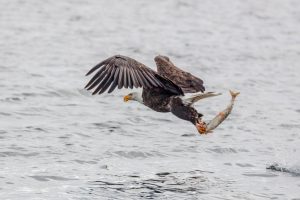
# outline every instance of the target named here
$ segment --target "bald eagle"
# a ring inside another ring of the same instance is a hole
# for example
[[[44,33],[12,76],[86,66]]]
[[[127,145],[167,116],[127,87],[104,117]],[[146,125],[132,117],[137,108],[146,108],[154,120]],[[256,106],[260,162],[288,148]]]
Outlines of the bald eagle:
[[[197,129],[200,134],[206,133],[203,129],[203,123],[201,120],[202,114],[197,112],[197,110],[192,105],[197,101],[204,98],[219,95],[211,92],[202,94],[205,90],[205,88],[201,79],[194,76],[190,73],[180,69],[173,64],[168,57],[159,55],[154,58],[157,68],[157,72],[137,61],[128,57],[120,55],[115,55],[104,60],[92,68],[86,75],[89,75],[97,71],[85,87],[88,91],[94,89],[92,95],[104,93],[108,88],[108,93],[111,93],[117,86],[118,89],[125,88],[143,88],[142,93],[134,92],[124,96],[124,101],[134,100],[139,102],[157,112],[170,112],[181,119],[191,122]],[[184,97],[186,93],[198,93],[198,94],[188,98]]]

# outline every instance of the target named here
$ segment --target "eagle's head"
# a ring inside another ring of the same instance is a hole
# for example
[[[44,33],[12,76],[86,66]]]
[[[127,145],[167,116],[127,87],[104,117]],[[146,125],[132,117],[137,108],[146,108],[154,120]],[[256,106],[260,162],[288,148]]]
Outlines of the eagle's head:
[[[142,94],[138,92],[135,92],[131,93],[127,94],[129,95],[124,96],[124,102],[128,102],[130,100],[137,101],[143,104],[143,101]]]

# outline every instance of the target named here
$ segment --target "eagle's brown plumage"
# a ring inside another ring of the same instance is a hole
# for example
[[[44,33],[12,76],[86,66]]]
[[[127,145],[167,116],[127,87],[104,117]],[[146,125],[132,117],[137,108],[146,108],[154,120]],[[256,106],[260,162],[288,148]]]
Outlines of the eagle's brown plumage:
[[[203,85],[203,81],[190,73],[182,70],[177,67],[170,61],[168,57],[164,56],[156,56],[154,60],[155,60],[157,66],[157,70],[159,74],[171,80],[177,85],[182,88],[183,92],[186,93],[204,92],[205,90],[204,86]]]
[[[103,94],[107,89],[110,94],[117,86],[119,90],[124,87],[126,88],[141,87],[143,88],[142,97],[142,103],[152,109],[159,112],[171,112],[178,117],[191,122],[196,125],[198,118],[202,116],[190,105],[184,103],[181,97],[186,93],[204,92],[205,89],[203,85],[203,81],[189,73],[180,69],[173,64],[167,56],[156,56],[155,60],[157,67],[157,72],[137,61],[128,57],[120,55],[115,55],[101,62],[90,70],[86,75],[89,75],[96,71],[95,75],[91,79],[86,86],[87,90],[91,90],[94,89],[93,94]]]

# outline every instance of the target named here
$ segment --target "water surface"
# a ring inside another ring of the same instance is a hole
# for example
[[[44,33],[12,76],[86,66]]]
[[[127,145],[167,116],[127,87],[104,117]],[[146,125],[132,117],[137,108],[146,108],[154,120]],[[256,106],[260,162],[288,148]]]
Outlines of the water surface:
[[[217,1],[200,0],[130,1],[99,1],[95,0],[37,1],[10,0],[0,2],[0,152],[0,199],[26,199],[153,199],[300,199],[300,141],[300,77],[300,2],[295,0]],[[208,120],[226,106],[230,99],[228,89],[241,91],[231,116],[212,134],[200,136],[192,125],[169,114],[154,112],[134,102],[124,104],[122,97],[130,91],[125,90],[94,97],[87,95],[81,90],[88,80],[84,75],[90,68],[105,58],[115,54],[123,54],[134,58],[155,69],[153,58],[159,54],[168,55],[175,64],[202,78],[208,91],[223,92],[222,96],[199,102],[196,107]],[[270,170],[265,168],[274,164],[287,170]]]

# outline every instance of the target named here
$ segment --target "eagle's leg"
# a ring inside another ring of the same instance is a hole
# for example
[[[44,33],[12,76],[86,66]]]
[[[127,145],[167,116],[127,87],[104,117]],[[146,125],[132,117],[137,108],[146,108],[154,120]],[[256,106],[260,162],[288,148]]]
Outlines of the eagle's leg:
[[[202,121],[202,118],[201,117],[197,119],[195,125],[200,135],[201,134],[205,134],[209,133],[207,131],[207,126],[206,122]]]
[[[207,132],[206,124],[203,120],[202,122],[202,116],[204,116],[200,113],[193,107],[183,103],[181,98],[173,98],[171,101],[171,112],[176,116],[181,119],[189,121],[194,124],[200,134],[206,134]]]

